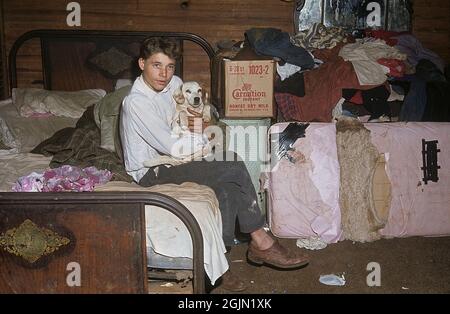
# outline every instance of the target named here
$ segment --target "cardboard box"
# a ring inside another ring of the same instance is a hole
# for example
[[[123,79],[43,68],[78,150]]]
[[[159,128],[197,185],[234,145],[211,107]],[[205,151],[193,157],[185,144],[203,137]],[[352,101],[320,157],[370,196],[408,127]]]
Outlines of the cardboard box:
[[[245,60],[241,61],[231,60],[224,60],[224,97],[225,117],[230,118],[251,118],[274,117],[275,112],[274,107],[274,97],[273,90],[275,70],[275,60]]]

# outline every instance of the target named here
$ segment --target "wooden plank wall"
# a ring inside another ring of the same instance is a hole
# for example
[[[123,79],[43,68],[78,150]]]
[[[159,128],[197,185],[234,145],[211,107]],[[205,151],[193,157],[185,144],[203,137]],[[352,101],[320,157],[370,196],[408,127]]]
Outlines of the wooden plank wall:
[[[229,39],[243,40],[244,30],[254,27],[276,27],[289,32],[293,31],[293,3],[276,0],[187,0],[78,0],[81,7],[81,26],[76,29],[123,30],[185,31],[198,34],[206,39],[213,46],[218,40]],[[68,0],[4,0],[5,36],[5,43],[7,53],[16,38],[27,31],[35,29],[70,29],[66,23]],[[192,45],[187,45],[184,62],[184,79],[189,80],[197,80],[209,87],[210,78],[208,58],[199,48],[195,49]],[[19,52],[20,69],[24,72],[23,80],[18,82],[20,87],[27,81],[41,79],[40,56],[39,43],[35,42],[29,45]],[[184,2],[188,3],[187,9],[180,6]]]
[[[0,100],[3,99],[7,98],[8,90],[6,75],[7,71],[6,70],[6,55],[4,49],[4,37],[3,25],[4,27],[3,18],[3,8],[0,2],[0,57]]]
[[[426,48],[430,49],[435,52],[445,60],[448,65],[450,62],[450,0],[414,0],[413,32]]]
[[[219,40],[228,39],[242,40],[244,31],[252,27],[276,27],[288,32],[293,32],[293,2],[277,0],[122,0],[78,0],[81,7],[81,26],[77,29],[186,31],[196,33],[204,37],[213,45]],[[29,30],[46,28],[53,29],[69,29],[66,23],[68,0],[3,0],[4,18],[4,34],[6,53],[8,53],[13,41],[19,36]],[[446,61],[450,62],[450,29],[449,18],[450,0],[414,0],[415,11],[413,31],[426,46],[442,56]],[[199,81],[209,87],[208,59],[200,50],[187,46],[186,50],[185,69],[185,79]],[[23,80],[41,80],[39,43],[35,42],[28,45],[20,53],[20,69],[24,74],[18,84],[24,84]],[[188,3],[187,8],[182,8],[182,3]]]

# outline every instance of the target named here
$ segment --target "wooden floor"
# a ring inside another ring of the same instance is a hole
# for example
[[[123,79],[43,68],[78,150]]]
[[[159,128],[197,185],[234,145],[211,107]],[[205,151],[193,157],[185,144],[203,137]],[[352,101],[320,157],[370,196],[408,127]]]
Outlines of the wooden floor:
[[[334,294],[409,294],[413,293],[426,294],[432,293],[443,294],[450,294],[450,236],[445,237],[417,237],[385,239],[364,243],[345,241],[328,245],[325,249],[311,251],[297,248],[295,239],[277,239],[285,246],[293,250],[302,250],[310,256],[310,264],[306,267],[294,270],[284,271],[270,268],[265,266],[257,267],[246,262],[245,257],[247,245],[243,244],[234,246],[229,254],[231,271],[247,285],[247,289],[242,294],[308,294],[312,293],[325,294],[329,293]],[[183,287],[175,282],[170,282],[174,285],[167,288],[165,281],[151,282],[149,287],[150,293],[192,293],[192,286]],[[326,274],[345,274],[346,282],[344,286],[330,286],[322,284],[319,280],[320,276]],[[372,277],[373,269],[368,269],[368,264],[374,262],[379,265],[380,286],[370,286],[366,281]],[[211,294],[231,294],[219,285],[208,292]]]

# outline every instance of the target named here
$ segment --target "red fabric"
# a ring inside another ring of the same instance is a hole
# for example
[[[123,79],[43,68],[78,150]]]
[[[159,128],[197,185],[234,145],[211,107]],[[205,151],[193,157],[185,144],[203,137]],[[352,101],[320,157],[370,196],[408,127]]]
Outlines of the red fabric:
[[[301,104],[298,103],[298,97],[288,93],[275,93],[275,100],[277,104],[277,106],[280,110],[284,119],[287,120],[295,120],[302,121],[302,119],[301,118],[297,118],[295,117],[300,117],[302,116],[302,111],[300,110]]]
[[[378,30],[366,29],[365,32],[366,37],[371,37],[384,40],[388,46],[394,46],[398,43],[397,39],[391,38],[392,37],[397,36],[401,34],[400,32],[387,31],[383,30]]]
[[[359,90],[355,93],[355,95],[348,101],[354,104],[358,104],[359,105],[363,104],[362,92],[363,91]]]
[[[389,74],[390,75],[394,77],[401,77],[404,75],[406,66],[404,62],[400,60],[394,59],[381,58],[376,61],[380,64],[388,67],[390,71]]]
[[[325,62],[318,68],[304,73],[305,89],[305,97],[298,97],[290,94],[282,93],[276,93],[275,97],[278,105],[283,116],[286,120],[329,122],[332,120],[332,110],[342,96],[342,89],[357,89],[364,90],[376,87],[378,85],[363,86],[359,84],[356,74],[354,71],[352,63],[344,60],[337,55],[343,44],[341,44],[332,49],[322,49],[314,51],[314,56]]]

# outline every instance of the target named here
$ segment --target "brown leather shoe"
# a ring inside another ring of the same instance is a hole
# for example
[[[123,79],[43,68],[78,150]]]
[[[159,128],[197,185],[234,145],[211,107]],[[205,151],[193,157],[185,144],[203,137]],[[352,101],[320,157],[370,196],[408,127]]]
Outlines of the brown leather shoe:
[[[306,254],[302,254],[298,252],[292,252],[287,249],[280,244],[276,239],[271,247],[265,250],[261,250],[255,247],[251,241],[248,250],[247,256],[249,261],[255,264],[260,266],[265,264],[279,268],[284,269],[290,269],[300,267],[305,265],[309,263],[309,258]]]
[[[239,292],[243,291],[247,289],[247,287],[244,282],[239,279],[229,270],[223,274],[222,277],[222,281],[220,287],[232,292]]]

